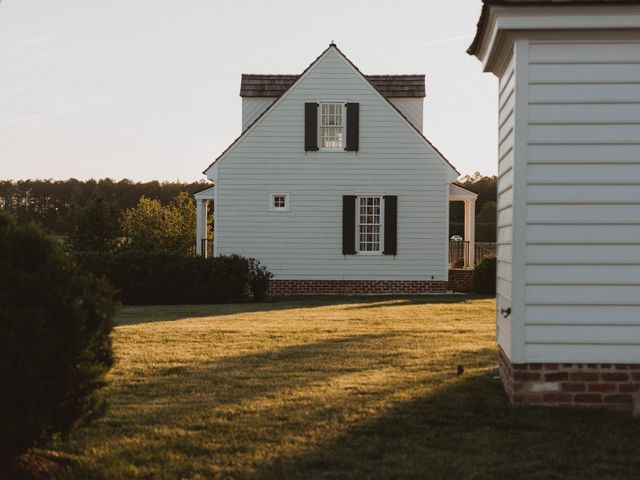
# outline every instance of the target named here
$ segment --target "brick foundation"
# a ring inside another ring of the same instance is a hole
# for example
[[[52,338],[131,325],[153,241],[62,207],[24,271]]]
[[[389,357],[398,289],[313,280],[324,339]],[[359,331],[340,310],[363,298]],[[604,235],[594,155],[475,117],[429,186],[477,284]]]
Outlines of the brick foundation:
[[[376,295],[409,294],[442,294],[447,292],[447,281],[407,281],[385,280],[271,280],[268,293],[270,296],[293,295]]]
[[[456,292],[472,292],[472,279],[473,269],[449,269],[449,277],[447,289]]]
[[[640,393],[640,364],[572,364],[544,363],[512,364],[501,349],[499,357],[501,379],[507,393],[514,404],[561,406],[578,406],[608,408],[622,410],[632,410],[634,399]]]

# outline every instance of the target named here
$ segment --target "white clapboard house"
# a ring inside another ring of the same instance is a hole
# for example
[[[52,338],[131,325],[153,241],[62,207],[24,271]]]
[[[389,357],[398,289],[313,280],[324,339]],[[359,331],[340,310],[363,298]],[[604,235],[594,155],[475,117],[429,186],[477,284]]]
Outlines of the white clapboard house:
[[[551,1],[485,0],[475,40],[468,51],[482,61],[485,70],[499,77],[499,129],[497,337],[501,352],[501,376],[514,402],[565,405],[605,405],[629,409],[640,391],[640,1],[563,0]]]
[[[364,75],[333,43],[299,75],[243,75],[240,93],[242,100],[242,133],[204,172],[214,186],[196,195],[198,210],[198,251],[202,254],[224,255],[235,254],[257,258],[275,275],[269,291],[278,294],[319,293],[418,293],[441,292],[447,290],[449,200],[466,201],[466,241],[471,242],[466,261],[473,266],[473,214],[476,195],[452,184],[460,174],[422,134],[425,75]],[[206,252],[206,217],[208,207],[215,212],[213,252]]]

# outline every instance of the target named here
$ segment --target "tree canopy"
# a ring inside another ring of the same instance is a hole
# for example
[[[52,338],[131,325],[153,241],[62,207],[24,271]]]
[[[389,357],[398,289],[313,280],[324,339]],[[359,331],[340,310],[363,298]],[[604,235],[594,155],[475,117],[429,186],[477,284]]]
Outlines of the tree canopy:
[[[94,194],[99,194],[109,201],[115,203],[119,211],[135,207],[143,196],[147,198],[157,200],[163,205],[167,205],[182,191],[192,194],[208,186],[206,182],[137,182],[127,179],[117,181],[107,178],[106,179],[82,181],[74,179],[62,180],[0,180],[0,210],[13,214],[21,224],[34,221],[50,232],[59,235],[67,235],[68,233],[74,206],[81,206],[86,204]]]
[[[169,205],[163,205],[160,201],[142,197],[136,207],[125,211],[122,218],[123,232],[131,247],[146,250],[160,250],[187,255],[193,254],[195,246],[196,218],[196,206],[192,196],[185,192],[181,192]]]

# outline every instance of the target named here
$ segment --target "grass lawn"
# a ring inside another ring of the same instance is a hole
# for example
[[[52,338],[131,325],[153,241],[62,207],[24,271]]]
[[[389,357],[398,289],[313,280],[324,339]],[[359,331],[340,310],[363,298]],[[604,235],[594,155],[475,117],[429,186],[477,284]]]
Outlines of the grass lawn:
[[[627,415],[594,411],[513,408],[488,370],[496,364],[493,299],[431,298],[338,298],[287,299],[265,304],[125,308],[118,314],[115,341],[117,364],[110,374],[108,392],[111,408],[107,416],[44,453],[70,462],[60,478],[85,479],[201,479],[218,478],[297,479],[369,478],[480,479],[596,479],[640,478],[640,422]],[[462,377],[455,373],[459,363],[466,367]]]

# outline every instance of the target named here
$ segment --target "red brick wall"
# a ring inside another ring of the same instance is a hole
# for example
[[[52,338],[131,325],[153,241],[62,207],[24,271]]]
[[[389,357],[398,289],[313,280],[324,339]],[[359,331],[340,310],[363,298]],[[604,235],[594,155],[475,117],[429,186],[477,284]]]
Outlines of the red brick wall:
[[[452,291],[459,292],[472,292],[472,279],[473,269],[449,269],[449,279],[447,288]]]
[[[500,350],[500,375],[506,391],[514,404],[603,407],[624,410],[631,410],[633,402],[633,395],[640,392],[640,364],[545,364],[541,363],[519,364],[512,364],[502,350]]]
[[[353,295],[394,294],[415,294],[446,293],[448,283],[444,281],[409,281],[387,280],[271,280],[268,295],[274,296],[285,295]]]

